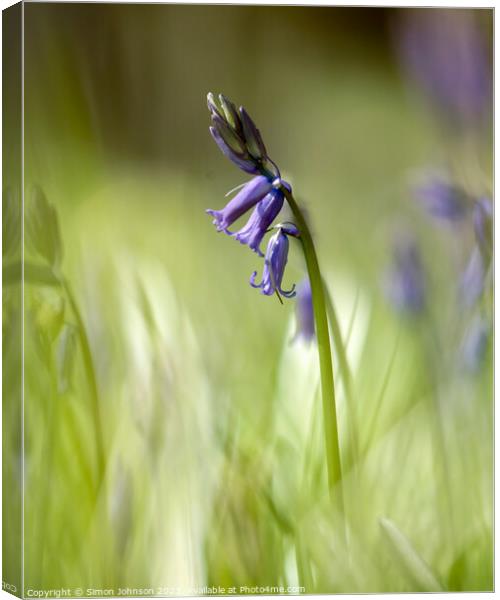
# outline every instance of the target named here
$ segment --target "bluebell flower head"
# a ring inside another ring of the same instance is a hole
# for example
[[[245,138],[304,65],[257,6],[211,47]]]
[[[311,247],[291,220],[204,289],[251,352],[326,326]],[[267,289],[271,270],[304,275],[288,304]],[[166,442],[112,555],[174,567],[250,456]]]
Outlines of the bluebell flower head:
[[[289,244],[288,235],[293,235],[298,236],[300,232],[292,225],[285,227],[277,226],[277,232],[273,234],[269,240],[266,252],[262,280],[260,284],[255,283],[257,273],[255,270],[250,279],[250,283],[252,287],[261,289],[261,293],[270,296],[277,292],[278,297],[282,296],[290,298],[296,295],[294,284],[290,290],[286,291],[282,289],[281,285],[288,256]]]
[[[297,287],[296,310],[296,314],[297,328],[296,337],[302,337],[307,343],[313,340],[315,336],[315,325],[313,307],[312,291],[310,285],[309,278],[306,277]]]
[[[273,190],[273,184],[266,176],[258,175],[245,184],[240,190],[228,203],[223,209],[219,211],[208,209],[205,211],[214,217],[213,223],[216,225],[218,231],[223,231],[229,235],[232,233],[227,230],[235,221],[261,201]]]
[[[484,289],[486,273],[486,266],[484,258],[478,246],[475,245],[472,252],[466,267],[460,279],[459,290],[460,302],[463,307],[472,307],[481,296]]]
[[[476,11],[469,10],[419,9],[406,11],[399,41],[400,54],[404,68],[421,88],[432,104],[450,124],[466,126],[476,124],[489,115],[492,104],[492,70],[486,40]]]
[[[272,223],[282,209],[284,202],[284,194],[280,188],[273,188],[257,205],[247,223],[241,230],[234,234],[235,239],[241,243],[246,245],[260,256],[264,256],[260,249],[260,244],[264,236],[269,229]],[[291,186],[287,183],[281,180],[281,184],[291,192]]]
[[[493,209],[491,201],[487,198],[483,198],[475,203],[473,211],[473,217],[476,240],[484,259],[487,260],[491,257],[493,248]]]
[[[473,219],[476,242],[473,249],[466,267],[462,274],[459,285],[459,292],[460,302],[463,307],[468,308],[472,307],[479,299],[482,295],[487,281],[488,268],[492,257],[493,235],[493,222],[492,224],[493,213],[491,201],[487,198],[483,198],[475,203],[473,211]]]
[[[440,221],[452,223],[458,222],[464,219],[468,211],[468,203],[466,193],[460,188],[452,183],[443,176],[436,175],[432,175],[424,182],[417,186],[414,191],[416,198],[430,216]]]
[[[388,298],[398,312],[409,314],[419,314],[425,309],[426,301],[424,274],[419,249],[413,237],[405,233],[400,233],[395,241],[393,249],[393,264],[386,277],[386,291]]]
[[[486,355],[491,329],[489,322],[482,316],[476,315],[471,322],[465,334],[460,350],[462,366],[470,373],[477,373],[481,367],[484,361]]]
[[[212,122],[210,132],[223,153],[242,170],[255,175],[228,203],[223,209],[218,211],[210,209],[206,212],[213,216],[218,231],[223,231],[251,249],[259,255],[263,256],[260,245],[265,235],[282,209],[286,193],[291,191],[290,185],[282,180],[278,168],[268,155],[260,133],[245,109],[241,106],[238,111],[234,104],[221,94],[216,102],[214,94],[208,93],[207,100]],[[253,273],[250,282],[253,287],[260,288],[263,294],[270,295],[276,293],[281,302],[281,296],[290,297],[295,296],[295,285],[288,291],[282,290],[281,285],[287,260],[289,243],[288,236],[299,236],[299,232],[294,224],[281,224],[269,240],[265,258],[262,280],[260,284],[255,283],[257,272]],[[252,208],[253,212],[245,226],[237,232],[232,232],[228,229],[235,221]]]
[[[251,174],[264,173],[272,178],[279,177],[279,172],[274,164],[269,158],[261,135],[255,124],[245,109],[241,106],[238,111],[234,104],[223,95],[219,95],[219,104],[216,100],[214,94],[209,93],[207,97],[207,103],[211,114],[212,124],[210,132],[221,151],[241,169]],[[268,169],[272,164],[272,172]]]

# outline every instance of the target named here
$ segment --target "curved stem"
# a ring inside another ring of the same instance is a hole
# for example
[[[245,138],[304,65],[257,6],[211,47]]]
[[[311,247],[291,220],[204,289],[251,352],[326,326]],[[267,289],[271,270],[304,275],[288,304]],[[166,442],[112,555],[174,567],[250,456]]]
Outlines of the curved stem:
[[[84,323],[71,289],[66,279],[61,277],[61,283],[64,289],[78,326],[78,330],[82,352],[84,366],[90,385],[92,404],[92,410],[96,440],[96,448],[98,471],[98,479],[97,488],[99,489],[104,480],[105,470],[105,457],[102,427],[97,383],[90,345],[87,335]]]
[[[351,454],[348,460],[344,462],[344,466],[348,471],[351,466],[357,467],[359,456],[359,448],[356,407],[354,402],[352,390],[352,376],[348,361],[340,327],[333,301],[325,281],[323,280],[327,310],[331,328],[333,341],[337,356],[341,375],[343,382],[348,416],[347,421],[350,443],[350,450]]]
[[[342,480],[342,474],[335,394],[329,331],[323,283],[316,252],[309,228],[301,211],[293,196],[285,187],[280,186],[293,213],[299,231],[311,287],[313,307],[320,367],[323,415],[329,491],[333,500],[335,485]],[[340,492],[337,499],[338,505],[342,513],[344,512],[343,494]]]

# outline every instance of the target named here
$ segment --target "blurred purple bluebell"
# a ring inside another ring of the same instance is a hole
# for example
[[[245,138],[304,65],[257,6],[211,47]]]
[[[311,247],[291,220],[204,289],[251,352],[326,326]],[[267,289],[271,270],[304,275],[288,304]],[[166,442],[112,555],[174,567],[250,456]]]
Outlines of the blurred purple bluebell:
[[[227,229],[241,216],[265,198],[273,188],[272,182],[264,176],[260,175],[255,177],[243,186],[243,188],[233,197],[223,209],[219,211],[208,209],[205,211],[214,217],[213,225],[216,225],[218,231],[223,231],[229,235],[233,235]]]
[[[459,290],[460,302],[463,307],[472,307],[479,299],[484,292],[489,267],[492,255],[492,239],[493,233],[492,229],[493,225],[492,220],[492,205],[490,199],[484,198],[475,203],[473,211],[474,230],[476,241],[467,265],[460,279]]]
[[[478,372],[484,361],[488,345],[490,335],[491,327],[487,319],[477,314],[472,320],[467,329],[461,347],[461,360],[463,365],[468,372],[473,373]]]
[[[315,326],[313,308],[312,292],[308,276],[297,286],[296,311],[296,316],[297,328],[295,337],[301,337],[307,342],[311,342],[315,336]]]
[[[398,312],[417,315],[425,309],[426,301],[424,273],[419,250],[415,239],[408,232],[400,232],[395,239],[393,249],[392,266],[386,275],[385,288],[388,298]]]
[[[481,296],[484,289],[484,282],[486,273],[485,262],[477,245],[475,245],[472,252],[466,267],[461,277],[459,287],[460,304],[464,307],[472,307]]]
[[[260,256],[264,256],[260,249],[260,244],[262,240],[272,223],[279,213],[284,203],[284,193],[279,189],[272,189],[265,197],[265,198],[258,203],[246,225],[239,231],[232,235],[241,243],[247,245]],[[282,180],[282,185],[291,191],[290,185]]]
[[[432,174],[422,183],[415,186],[414,193],[416,199],[431,217],[444,222],[455,223],[464,219],[468,212],[468,201],[466,193],[443,176]]]
[[[289,245],[288,235],[299,236],[299,232],[295,227],[291,226],[285,227],[277,226],[277,231],[269,240],[266,252],[262,280],[260,284],[255,283],[257,273],[255,270],[250,279],[250,283],[252,287],[261,289],[261,293],[269,296],[275,293],[286,298],[290,298],[296,296],[295,283],[290,290],[286,291],[281,288],[282,281],[285,268],[287,262]]]
[[[427,9],[407,10],[398,33],[399,54],[404,69],[421,87],[435,107],[440,111],[444,119],[455,125],[467,125],[476,124],[486,117],[491,118],[492,97],[493,87],[491,52],[488,47],[486,39],[486,30],[483,30],[477,10]]]
[[[482,198],[474,204],[473,215],[474,229],[477,243],[485,260],[488,260],[491,256],[493,248],[493,207],[491,201],[487,198]]]

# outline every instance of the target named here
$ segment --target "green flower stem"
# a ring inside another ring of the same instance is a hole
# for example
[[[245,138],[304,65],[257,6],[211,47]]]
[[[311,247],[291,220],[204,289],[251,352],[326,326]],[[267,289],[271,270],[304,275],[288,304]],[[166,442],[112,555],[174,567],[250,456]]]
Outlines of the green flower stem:
[[[356,407],[354,401],[352,390],[352,376],[349,365],[339,323],[333,301],[325,281],[323,280],[327,308],[327,312],[330,324],[334,346],[336,351],[341,375],[343,380],[347,408],[348,420],[348,429],[350,441],[350,450],[351,454],[347,463],[347,469],[351,467],[357,468],[359,457],[359,448]],[[345,462],[344,467],[346,468]]]
[[[281,188],[293,213],[297,226],[300,231],[300,238],[306,262],[312,293],[313,307],[320,367],[324,429],[328,477],[328,484],[330,495],[334,500],[334,491],[336,484],[342,480],[342,472],[340,456],[340,448],[337,421],[337,416],[331,353],[329,330],[324,291],[322,279],[315,248],[309,228],[301,211],[292,194],[282,186]],[[343,494],[340,492],[337,499],[338,506],[343,514],[344,511]]]
[[[60,282],[65,292],[78,326],[78,331],[82,352],[84,366],[90,385],[92,407],[92,414],[94,423],[98,474],[97,488],[99,489],[104,480],[106,464],[104,448],[102,424],[97,383],[91,350],[84,323],[77,304],[70,287],[66,279],[61,277]]]

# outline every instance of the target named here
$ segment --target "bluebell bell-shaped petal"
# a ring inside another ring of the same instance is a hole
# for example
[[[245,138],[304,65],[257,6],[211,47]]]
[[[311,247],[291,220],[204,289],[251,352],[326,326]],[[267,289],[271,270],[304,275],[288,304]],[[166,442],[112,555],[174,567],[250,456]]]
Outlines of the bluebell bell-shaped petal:
[[[412,236],[403,233],[396,238],[393,253],[393,264],[385,279],[385,287],[388,298],[398,312],[409,314],[418,314],[424,310],[426,303],[424,272],[418,247]]]
[[[234,196],[222,210],[218,211],[210,209],[205,211],[214,217],[213,225],[216,225],[218,231],[223,231],[231,235],[228,229],[236,220],[262,200],[272,189],[272,183],[265,177],[260,175],[255,177],[242,187],[240,191]]]
[[[270,238],[267,249],[265,259],[262,280],[260,284],[255,283],[257,273],[255,270],[250,279],[250,283],[252,287],[261,289],[261,293],[269,296],[274,294],[275,292],[279,295],[288,298],[295,296],[295,283],[289,291],[282,290],[281,286],[285,268],[287,262],[289,245],[288,237],[280,227],[277,232]]]
[[[258,203],[246,225],[239,231],[233,235],[240,243],[245,244],[260,256],[264,256],[260,249],[260,244],[264,236],[272,223],[282,208],[284,201],[284,195],[279,189],[273,189],[265,198]]]
[[[473,218],[476,240],[479,246],[485,260],[487,260],[491,257],[493,246],[493,209],[491,201],[487,198],[483,198],[475,203],[473,211]]]
[[[444,178],[436,176],[431,176],[426,182],[415,188],[415,196],[429,215],[435,219],[451,223],[460,221],[467,215],[468,209],[467,197],[464,191]]]
[[[273,182],[273,188],[269,194],[257,205],[246,225],[239,231],[232,235],[241,243],[247,245],[260,256],[264,256],[260,249],[260,244],[265,234],[280,211],[284,203],[284,196],[283,191],[279,189],[281,185],[291,192],[291,186],[286,182],[278,179]]]
[[[313,307],[312,292],[309,280],[307,277],[297,286],[296,311],[296,318],[297,326],[296,337],[300,337],[307,342],[310,342],[315,336],[315,325]]]

